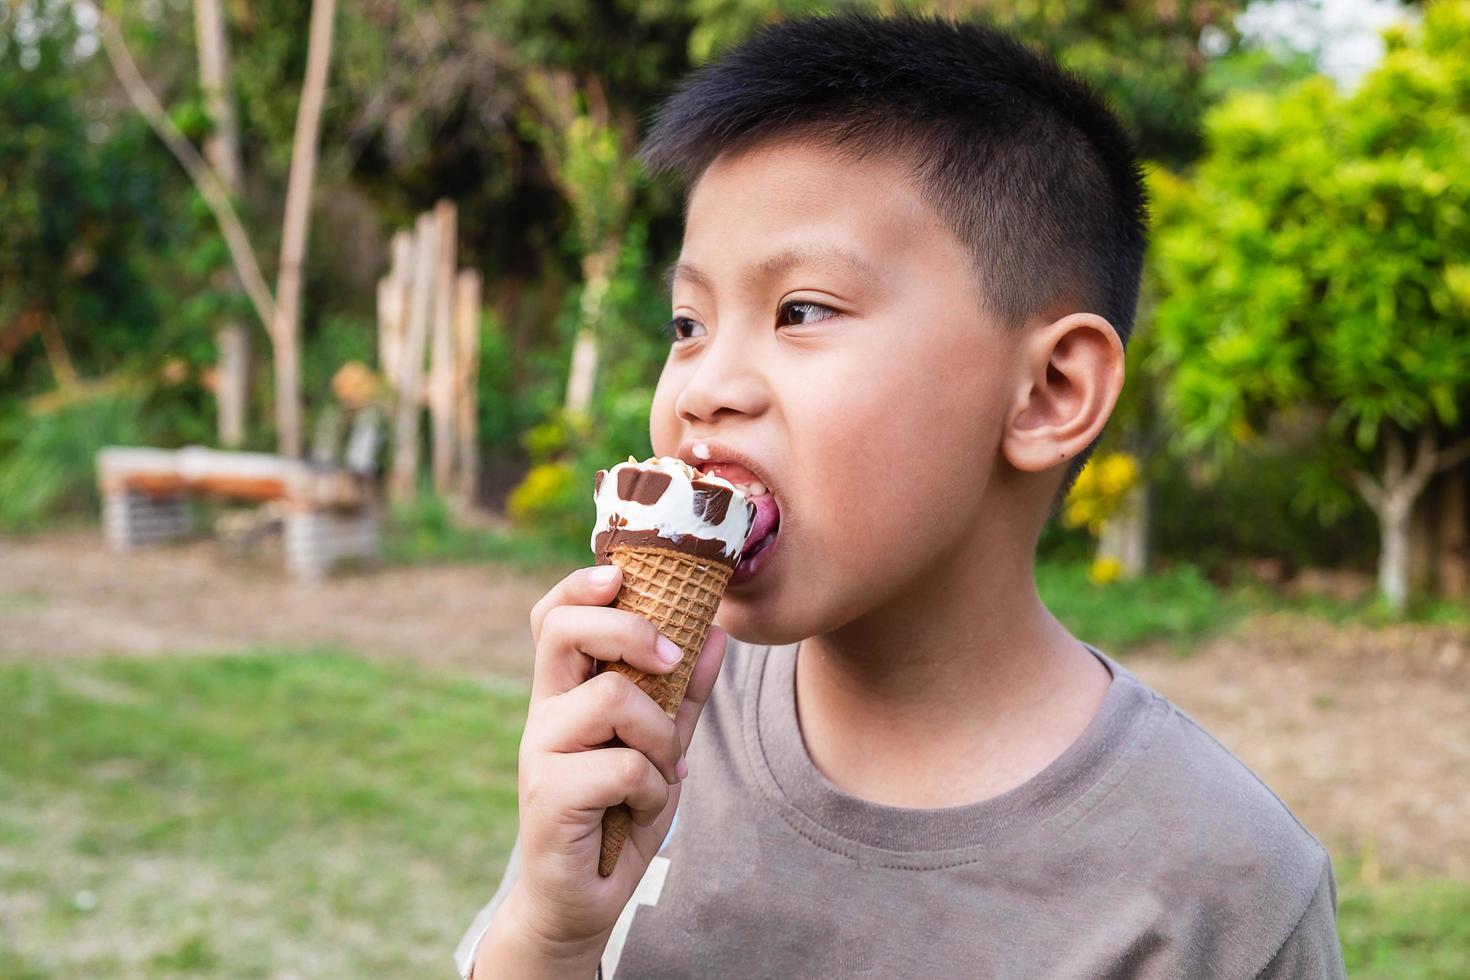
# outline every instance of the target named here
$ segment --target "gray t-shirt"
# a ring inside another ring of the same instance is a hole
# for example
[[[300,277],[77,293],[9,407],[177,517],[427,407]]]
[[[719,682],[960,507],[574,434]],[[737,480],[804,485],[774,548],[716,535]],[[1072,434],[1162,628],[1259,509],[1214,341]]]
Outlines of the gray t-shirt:
[[[1017,788],[979,803],[940,809],[899,808],[863,801],[833,786],[810,761],[799,730],[793,680],[797,647],[746,646],[734,641],[689,751],[690,769],[674,824],[612,935],[601,964],[607,980],[689,977],[1036,977],[1041,978],[1344,977],[1335,922],[1335,883],[1328,853],[1263,783],[1195,722],[1126,669],[1090,646],[1114,676],[1099,712],[1077,740],[1045,770]],[[498,893],[467,930],[456,955],[462,976],[520,861],[514,852]]]

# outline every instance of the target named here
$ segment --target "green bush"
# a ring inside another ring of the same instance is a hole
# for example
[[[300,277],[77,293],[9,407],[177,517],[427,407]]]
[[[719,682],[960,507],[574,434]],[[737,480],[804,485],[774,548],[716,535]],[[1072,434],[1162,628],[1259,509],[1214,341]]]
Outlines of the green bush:
[[[1308,492],[1309,478],[1316,472],[1298,455],[1280,449],[1243,453],[1219,466],[1212,478],[1195,484],[1187,475],[1186,464],[1168,461],[1157,467],[1153,487],[1153,550],[1160,556],[1186,559],[1213,572],[1242,557],[1278,558],[1291,567],[1372,566],[1378,533],[1371,514],[1359,500],[1347,496],[1343,511],[1323,515]]]
[[[0,419],[0,529],[11,531],[33,530],[47,520],[63,516],[93,515],[98,509],[95,462],[97,451],[109,444],[145,444],[150,427],[144,423],[143,400],[138,394],[125,392],[80,399],[50,411],[22,411]]]
[[[1236,620],[1245,609],[1240,599],[1220,592],[1194,566],[1184,565],[1133,580],[1119,580],[1100,586],[1089,580],[1086,563],[1044,562],[1037,566],[1037,588],[1045,604],[1082,641],[1094,644],[1110,654],[1126,652],[1129,648],[1151,642],[1166,642],[1177,652],[1184,652],[1190,644]]]

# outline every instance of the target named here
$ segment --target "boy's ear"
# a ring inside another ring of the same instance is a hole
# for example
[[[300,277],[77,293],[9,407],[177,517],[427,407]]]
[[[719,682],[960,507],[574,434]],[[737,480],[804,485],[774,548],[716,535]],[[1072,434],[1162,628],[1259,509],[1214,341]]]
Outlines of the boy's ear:
[[[1017,367],[1020,371],[1015,397],[1003,436],[1002,450],[1010,465],[1024,472],[1041,472],[1076,457],[1101,433],[1118,399],[1124,381],[1124,352],[1119,336],[1107,320],[1091,313],[1073,313],[1023,334]]]

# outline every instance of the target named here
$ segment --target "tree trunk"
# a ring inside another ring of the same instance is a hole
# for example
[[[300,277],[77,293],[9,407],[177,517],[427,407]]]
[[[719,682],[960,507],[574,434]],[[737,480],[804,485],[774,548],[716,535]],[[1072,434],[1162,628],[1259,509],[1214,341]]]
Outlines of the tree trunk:
[[[459,442],[458,459],[458,478],[459,492],[465,507],[474,507],[478,502],[479,476],[478,405],[482,280],[478,272],[464,269],[457,276],[455,306],[456,358],[459,373],[455,390],[455,407]]]
[[[596,250],[585,256],[582,263],[584,287],[581,299],[580,324],[572,352],[565,406],[567,414],[572,416],[585,415],[589,407],[594,387],[598,361],[597,332],[605,311],[606,299],[620,246],[620,235],[606,241]]]
[[[446,199],[436,204],[435,213],[439,236],[439,245],[434,278],[434,308],[432,332],[430,406],[432,425],[432,456],[434,489],[437,494],[446,495],[452,490],[456,446],[455,427],[454,384],[457,372],[456,368],[453,318],[456,263],[457,215],[455,205]]]
[[[301,400],[299,366],[299,321],[302,265],[307,241],[320,123],[331,53],[335,0],[313,0],[308,41],[307,65],[297,116],[285,209],[272,336],[275,350],[276,408],[279,453],[292,459],[300,456],[302,448]]]
[[[1440,551],[1436,576],[1440,594],[1448,599],[1463,599],[1470,595],[1470,519],[1470,478],[1469,467],[1462,465],[1447,472],[1441,484],[1438,536]]]
[[[1437,516],[1436,480],[1431,479],[1411,509],[1408,520],[1409,555],[1408,574],[1408,586],[1410,594],[1432,594],[1434,587],[1435,571],[1439,550],[1435,536]]]
[[[231,87],[231,70],[225,18],[220,0],[195,0],[196,32],[201,87],[213,129],[203,142],[204,156],[231,197],[238,198],[243,183],[239,146],[238,120],[234,109]],[[224,447],[236,447],[244,442],[247,424],[251,336],[248,327],[236,317],[227,317],[217,328],[216,341],[218,356],[216,385],[217,427],[219,441]],[[220,272],[220,285],[233,293],[244,292],[239,277],[231,269]]]
[[[1099,538],[1097,554],[1099,558],[1111,558],[1118,561],[1122,578],[1137,578],[1147,571],[1150,516],[1149,484],[1140,479],[1127,491],[1123,505],[1118,512],[1104,522]]]
[[[439,239],[437,223],[431,213],[424,213],[417,220],[413,246],[414,267],[411,280],[407,330],[398,358],[398,376],[394,381],[396,396],[393,459],[390,481],[390,496],[397,502],[410,502],[415,498],[419,452],[419,420],[424,361],[433,307],[433,282]]]
[[[1360,471],[1351,473],[1353,482],[1378,519],[1381,533],[1378,579],[1381,596],[1395,613],[1403,612],[1410,590],[1411,546],[1410,524],[1414,506],[1435,473],[1453,469],[1470,457],[1470,438],[1447,448],[1440,448],[1434,431],[1427,427],[1419,432],[1414,458],[1409,461],[1403,435],[1391,425],[1382,429],[1383,456],[1382,471],[1376,480],[1369,474]]]

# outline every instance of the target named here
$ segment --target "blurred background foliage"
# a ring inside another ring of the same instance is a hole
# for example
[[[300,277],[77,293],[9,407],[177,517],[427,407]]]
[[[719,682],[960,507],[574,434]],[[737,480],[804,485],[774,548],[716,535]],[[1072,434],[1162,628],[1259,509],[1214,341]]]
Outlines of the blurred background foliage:
[[[348,359],[374,359],[374,286],[387,264],[387,238],[441,196],[458,202],[461,262],[485,273],[488,303],[482,326],[480,503],[561,544],[580,546],[590,515],[590,474],[609,460],[648,453],[647,410],[667,345],[657,330],[668,314],[660,276],[680,246],[679,192],[644,180],[630,157],[652,109],[682,75],[767,23],[794,15],[845,9],[989,19],[1048,49],[1110,96],[1149,162],[1155,234],[1125,392],[1097,459],[1129,474],[1127,501],[1097,496],[1120,481],[1088,474],[1042,543],[1048,554],[1114,560],[1121,575],[1186,559],[1217,580],[1327,565],[1369,575],[1390,525],[1360,482],[1390,483],[1390,443],[1403,443],[1406,472],[1424,432],[1443,450],[1464,434],[1470,360],[1470,228],[1464,218],[1470,131],[1466,4],[1363,4],[1388,28],[1386,49],[1343,71],[1326,20],[1308,44],[1274,24],[1315,4],[1176,0],[1105,2],[857,0],[521,0],[485,5],[447,0],[362,0],[339,10],[306,281],[303,366],[308,414],[325,404],[331,373]],[[0,461],[0,528],[20,530],[94,508],[88,455],[103,440],[179,445],[213,439],[214,325],[225,315],[251,319],[244,300],[220,285],[228,253],[200,196],[126,100],[97,41],[98,12],[114,20],[174,123],[195,142],[212,130],[198,75],[192,0],[92,3],[30,0],[0,4]],[[271,279],[306,47],[309,4],[225,0],[245,180],[236,203]],[[565,410],[570,350],[585,329],[603,350],[587,412]],[[274,445],[268,346],[258,329],[248,446]],[[1406,570],[1418,589],[1439,588],[1431,559]],[[1438,470],[1418,495],[1437,507]],[[1351,43],[1380,43],[1358,23]]]

